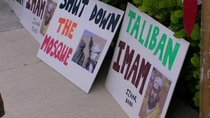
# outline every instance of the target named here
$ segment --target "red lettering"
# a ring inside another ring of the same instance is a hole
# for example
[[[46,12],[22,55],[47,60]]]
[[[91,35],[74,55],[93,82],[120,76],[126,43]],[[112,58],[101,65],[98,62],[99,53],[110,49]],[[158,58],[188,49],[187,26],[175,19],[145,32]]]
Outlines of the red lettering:
[[[72,32],[73,34],[74,30],[77,26],[77,25],[74,21],[72,25],[70,28],[70,30],[68,36],[71,40],[73,36]]]
[[[57,46],[58,42],[58,40],[56,40],[54,44],[54,52],[52,52],[51,51],[50,56],[56,55]]]
[[[64,61],[64,65],[67,65],[68,64],[67,60],[69,59],[69,54],[70,56],[72,52],[72,48],[69,49]]]
[[[60,23],[57,31],[59,34],[61,27],[61,25],[65,23],[65,19],[63,18],[59,18],[59,23]]]
[[[49,36],[46,34],[44,40],[42,44],[41,49],[45,48],[44,51],[46,51],[48,45],[51,39],[51,36],[47,37]]]
[[[60,52],[62,51],[63,47],[63,42],[60,42],[62,43],[58,43],[60,44],[58,45],[56,50],[57,50],[54,56],[54,58],[60,59],[59,58]]]
[[[63,63],[66,53],[67,55],[68,48],[65,44],[62,50],[62,53],[60,54],[59,61],[62,61]]]
[[[133,85],[135,82],[138,70],[140,58],[140,56],[138,53],[137,56],[133,64],[129,73],[127,77],[129,79],[131,76],[133,72],[132,83]]]
[[[63,35],[67,36],[68,33],[72,23],[72,20],[71,22],[68,18],[65,23],[65,25],[63,29],[62,34]]]
[[[45,38],[42,44],[41,49],[42,50],[51,57],[54,57],[52,58],[56,59],[61,62],[66,66],[68,65],[68,59],[69,59],[71,54],[72,54],[73,49],[69,47],[62,42],[59,42],[59,40],[55,40],[53,37],[52,39],[50,35],[49,37],[46,33]]]
[[[113,65],[113,69],[118,72],[119,72],[120,67],[119,63],[122,51],[125,47],[126,44],[124,43],[126,42],[120,41],[118,47],[120,48],[119,51],[117,59],[114,63]]]
[[[54,38],[52,38],[47,48],[47,49],[46,53],[49,54],[53,47],[54,43]]]
[[[129,80],[128,75],[128,74],[131,64],[134,54],[135,50],[134,52],[133,48],[130,52],[130,47],[131,46],[127,45],[124,58],[121,70],[121,73],[123,73],[126,65],[127,65],[126,71],[124,77],[124,79]]]
[[[139,87],[140,79],[141,81],[141,85],[140,85],[139,93],[142,95],[144,88],[145,83],[149,73],[151,66],[151,65],[148,61],[147,63],[143,57],[141,60],[141,55],[137,53],[138,54],[134,54],[136,53],[134,49],[133,49],[128,45],[126,45],[126,43],[122,41],[120,41],[118,45],[119,49],[119,51],[117,59],[114,63],[112,68],[117,72],[121,71],[119,72],[123,74],[124,74],[124,79],[131,82],[131,84],[137,89]],[[124,60],[123,58],[122,63],[120,60],[123,53],[122,53],[124,50]],[[125,70],[127,71],[124,71]]]
[[[59,26],[57,30],[58,33],[60,33],[65,36],[69,38],[70,39],[74,38],[73,37],[73,33],[76,27],[77,27],[77,23],[72,21],[73,20],[63,18],[59,18],[59,19],[58,23],[59,21]]]
[[[149,62],[145,62],[145,61],[144,57],[141,62],[141,64],[137,78],[136,82],[135,83],[136,89],[138,87],[140,79],[143,79],[142,82],[139,92],[141,95],[143,92],[143,91],[146,80],[147,77],[151,67],[151,64]]]

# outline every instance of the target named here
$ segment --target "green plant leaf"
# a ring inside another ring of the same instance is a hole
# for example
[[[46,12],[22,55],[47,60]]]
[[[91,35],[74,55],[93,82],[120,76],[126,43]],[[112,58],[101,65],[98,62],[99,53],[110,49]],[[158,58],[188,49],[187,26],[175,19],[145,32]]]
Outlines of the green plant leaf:
[[[184,29],[179,30],[181,31],[175,32],[174,36],[177,38],[181,38],[186,37],[186,33]]]
[[[177,24],[179,23],[179,17],[176,17],[173,13],[170,17],[172,23]]]
[[[191,59],[191,63],[194,65],[192,66],[199,67],[200,65],[200,58],[197,53],[194,53],[193,57]]]
[[[194,71],[193,72],[193,77],[197,79],[198,79],[200,74],[198,73],[200,73],[199,69]]]
[[[133,0],[133,3],[138,6],[139,5],[143,4],[142,3],[142,0]]]
[[[190,36],[192,40],[200,40],[200,28],[198,24],[196,23]]]
[[[159,9],[162,9],[167,7],[167,2],[163,0],[161,1],[159,1],[158,6]]]
[[[195,97],[194,95],[193,99],[195,106],[199,107],[200,105],[200,101],[199,103],[200,99],[200,96],[199,98],[200,94],[200,91],[198,91],[195,93]]]
[[[173,15],[178,18],[182,18],[183,16],[183,10],[179,9],[179,10],[174,11]]]

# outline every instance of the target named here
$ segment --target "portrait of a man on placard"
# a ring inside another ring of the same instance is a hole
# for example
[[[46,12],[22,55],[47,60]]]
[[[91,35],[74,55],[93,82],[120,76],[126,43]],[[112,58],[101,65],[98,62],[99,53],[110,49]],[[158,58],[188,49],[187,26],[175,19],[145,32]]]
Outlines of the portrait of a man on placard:
[[[154,67],[152,73],[150,80],[148,84],[147,90],[143,101],[139,115],[142,118],[159,118],[161,114],[163,107],[165,103],[166,98],[170,87],[171,81],[169,80],[156,69]]]
[[[41,25],[40,32],[43,36],[47,31],[48,27],[53,15],[57,5],[53,0],[47,0],[47,4],[45,10],[44,17]]]

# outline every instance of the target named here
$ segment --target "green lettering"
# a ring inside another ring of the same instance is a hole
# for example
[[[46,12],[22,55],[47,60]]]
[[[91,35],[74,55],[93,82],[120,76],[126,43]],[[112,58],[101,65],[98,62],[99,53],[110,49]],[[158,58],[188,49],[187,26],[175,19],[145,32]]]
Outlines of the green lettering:
[[[135,37],[137,40],[138,37],[140,24],[141,20],[141,16],[138,16],[134,25],[130,34],[131,35],[133,35],[135,31]]]
[[[149,31],[147,35],[146,41],[144,45],[147,49],[149,41],[149,40],[151,36],[151,32],[153,28],[153,26],[154,25],[150,24]]]
[[[168,69],[171,70],[173,66],[175,59],[178,53],[180,48],[180,44],[178,43],[177,42],[175,46],[173,50],[173,39],[169,38],[168,46],[167,47],[164,58],[162,63],[165,67],[168,62]]]
[[[152,36],[150,41],[149,48],[151,51],[156,47],[157,40],[157,36],[158,36],[160,29],[159,31],[159,27],[155,26],[153,32]]]
[[[140,35],[139,40],[142,45],[143,45],[144,41],[144,39],[142,37],[144,30],[145,26],[147,22],[148,21],[144,20],[143,24]]]
[[[156,57],[158,52],[160,53],[159,56],[159,60],[162,61],[162,57],[165,45],[167,37],[168,36],[164,33],[161,38],[159,43],[154,53],[153,53]]]
[[[130,18],[127,28],[126,32],[127,31],[129,34],[131,26],[133,18],[134,20],[136,16],[136,13],[130,10],[128,15]]]

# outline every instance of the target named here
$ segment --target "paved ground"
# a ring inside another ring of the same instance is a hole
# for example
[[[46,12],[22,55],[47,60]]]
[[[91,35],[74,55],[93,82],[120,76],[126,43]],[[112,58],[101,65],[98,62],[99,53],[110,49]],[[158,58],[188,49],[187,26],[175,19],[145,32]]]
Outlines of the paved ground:
[[[39,46],[36,40],[23,28],[18,19],[9,7],[3,0],[0,0],[0,91],[2,95],[4,101],[6,114],[3,118],[127,118],[127,116],[120,107],[114,100],[104,87],[105,75],[106,75],[108,66],[104,65],[102,67],[91,90],[90,94],[85,93],[70,82],[36,57]],[[198,117],[198,113],[185,104],[182,100],[178,99],[174,99],[171,103],[169,111],[167,117],[174,118],[194,118]]]

